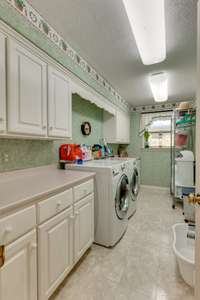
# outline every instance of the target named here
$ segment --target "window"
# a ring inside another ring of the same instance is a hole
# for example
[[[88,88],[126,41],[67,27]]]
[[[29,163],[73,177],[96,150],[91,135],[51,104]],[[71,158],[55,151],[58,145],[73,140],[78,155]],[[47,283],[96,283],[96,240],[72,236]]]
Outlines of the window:
[[[141,114],[140,127],[140,135],[142,138],[142,145],[144,149],[145,147],[144,134],[145,130],[148,130],[149,134],[150,134],[148,142],[148,146],[151,148],[163,148],[170,147],[171,145],[171,126],[172,110],[167,112],[151,113],[147,113]]]

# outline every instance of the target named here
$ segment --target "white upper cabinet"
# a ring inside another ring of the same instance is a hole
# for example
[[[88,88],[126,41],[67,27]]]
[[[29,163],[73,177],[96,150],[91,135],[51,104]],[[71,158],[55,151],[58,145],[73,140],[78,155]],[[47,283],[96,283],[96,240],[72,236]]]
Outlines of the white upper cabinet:
[[[48,71],[48,115],[49,119],[48,126],[48,135],[51,137],[64,137],[62,138],[68,137],[68,138],[72,136],[71,128],[72,128],[71,124],[72,120],[72,105],[71,96],[70,83],[68,79],[64,73],[54,68],[49,66]]]
[[[47,136],[47,64],[37,56],[28,50],[12,40],[8,40],[8,84],[8,132],[11,133],[28,135]]]
[[[117,111],[116,121],[117,131],[116,129],[117,140],[122,143],[129,143],[130,141],[130,115],[127,113],[119,111]]]
[[[4,132],[6,129],[6,76],[5,61],[6,63],[5,56],[5,37],[1,32],[0,34],[0,132]]]
[[[115,115],[114,116],[104,111],[104,123],[103,128],[104,138],[106,138],[107,142],[110,143],[117,143],[126,144],[130,143],[130,117],[129,113],[126,113],[120,110],[117,110]]]

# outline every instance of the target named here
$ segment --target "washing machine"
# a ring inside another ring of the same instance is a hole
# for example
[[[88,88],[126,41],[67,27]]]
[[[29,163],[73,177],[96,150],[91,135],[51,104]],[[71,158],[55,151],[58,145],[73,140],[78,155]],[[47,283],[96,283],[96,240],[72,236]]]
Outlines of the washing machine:
[[[127,169],[125,164],[123,161],[99,160],[92,161],[86,162],[82,165],[71,164],[66,166],[66,169],[69,169],[85,171],[91,171],[96,173],[95,180],[94,218],[95,230],[94,237],[95,243],[108,247],[113,247],[122,237],[127,229],[128,223],[129,199],[129,179],[127,175]]]
[[[131,218],[134,214],[137,208],[137,203],[138,195],[140,187],[140,159],[131,159],[128,161],[129,171],[129,180],[130,184],[129,205],[128,218]]]
[[[122,157],[113,157],[115,158],[111,158],[111,160],[119,160],[124,162],[124,171],[127,176],[129,180],[129,203],[128,218],[130,219],[134,214],[136,212],[137,206],[138,195],[140,187],[140,158]]]

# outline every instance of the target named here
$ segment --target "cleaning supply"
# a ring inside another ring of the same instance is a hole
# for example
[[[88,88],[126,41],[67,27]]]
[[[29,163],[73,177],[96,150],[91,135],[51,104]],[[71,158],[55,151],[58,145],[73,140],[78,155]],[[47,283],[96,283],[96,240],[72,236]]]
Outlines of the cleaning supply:
[[[76,161],[78,159],[83,159],[83,155],[82,151],[80,147],[80,145],[76,144],[62,144],[59,149],[59,153],[60,161],[70,161],[68,162]]]
[[[102,150],[103,147],[99,144],[94,144],[92,147],[92,151],[94,159],[100,159],[104,157],[104,150]]]

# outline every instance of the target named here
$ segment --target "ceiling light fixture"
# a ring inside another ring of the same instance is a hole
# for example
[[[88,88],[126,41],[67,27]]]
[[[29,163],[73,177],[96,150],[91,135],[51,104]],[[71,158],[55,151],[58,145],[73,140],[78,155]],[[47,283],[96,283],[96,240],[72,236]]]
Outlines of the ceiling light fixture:
[[[163,102],[168,100],[168,79],[166,73],[161,72],[161,73],[152,74],[149,79],[149,81],[154,99],[157,102]]]
[[[164,61],[166,57],[166,38],[165,17],[165,13],[164,0],[122,0],[124,4],[126,11],[136,42],[142,61],[144,65],[150,65],[158,63]]]

